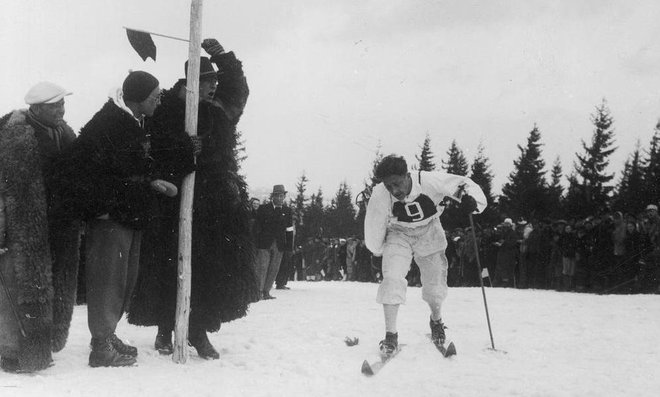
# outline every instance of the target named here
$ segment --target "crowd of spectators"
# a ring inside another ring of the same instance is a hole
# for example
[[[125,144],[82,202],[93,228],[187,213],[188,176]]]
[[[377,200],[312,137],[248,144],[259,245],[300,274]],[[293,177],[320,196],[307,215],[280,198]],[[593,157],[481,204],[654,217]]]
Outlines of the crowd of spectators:
[[[609,212],[583,219],[545,219],[513,222],[510,218],[495,227],[479,228],[475,232],[484,284],[500,287],[550,289],[565,291],[605,293],[659,293],[660,265],[660,218],[657,205],[651,204],[641,214],[626,214],[619,212]],[[475,253],[475,246],[470,228],[452,230],[449,234],[447,254],[450,261],[449,284],[455,286],[470,286],[479,285],[479,271]]]
[[[660,293],[660,218],[657,205],[649,205],[644,212],[637,214],[609,212],[580,219],[535,219],[514,221],[508,218],[498,225],[483,227],[477,226],[474,234],[470,228],[458,228],[447,231],[448,246],[446,252],[449,261],[448,284],[453,287],[480,286],[480,276],[486,287],[528,288],[600,293]],[[362,240],[355,237],[341,238],[326,238],[319,236],[311,238],[297,246],[288,260],[292,260],[290,280],[325,281],[337,280],[367,282],[381,282],[380,258],[372,256]],[[420,286],[419,270],[413,260],[407,279],[410,286]]]

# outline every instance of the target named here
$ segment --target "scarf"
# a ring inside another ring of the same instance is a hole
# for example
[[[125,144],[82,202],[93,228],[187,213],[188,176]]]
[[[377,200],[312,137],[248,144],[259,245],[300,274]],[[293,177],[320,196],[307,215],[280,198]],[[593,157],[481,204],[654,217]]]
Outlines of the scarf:
[[[40,120],[38,118],[30,108],[26,115],[26,120],[36,131],[44,133],[54,142],[59,152],[62,148],[61,142],[63,131],[62,125],[52,126],[46,124]]]

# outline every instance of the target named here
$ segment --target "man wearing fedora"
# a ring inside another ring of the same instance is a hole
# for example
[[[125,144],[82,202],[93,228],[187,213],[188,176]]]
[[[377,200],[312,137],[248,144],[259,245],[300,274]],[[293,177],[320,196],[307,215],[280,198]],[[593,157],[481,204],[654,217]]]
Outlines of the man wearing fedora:
[[[236,128],[245,107],[249,92],[241,62],[232,51],[226,52],[216,39],[205,39],[201,46],[211,57],[200,57],[198,126],[196,137],[190,137],[185,131],[185,115],[188,77],[178,80],[173,87],[163,92],[161,107],[144,123],[151,136],[152,152],[158,173],[180,187],[185,176],[195,170],[191,248],[191,290],[188,340],[203,359],[219,359],[219,354],[208,338],[207,332],[217,332],[222,324],[246,316],[249,304],[258,300],[258,291],[253,266],[254,250],[250,235],[248,196],[245,182],[238,172],[236,149],[239,137]],[[140,257],[140,272],[128,315],[129,324],[158,327],[154,347],[162,354],[172,354],[172,336],[175,320],[178,272],[178,235],[180,199],[161,196],[145,232]],[[183,67],[187,74],[187,61]]]
[[[255,223],[257,236],[256,241],[257,254],[256,263],[256,269],[258,284],[262,293],[262,299],[272,299],[275,298],[269,294],[278,272],[284,251],[291,250],[291,244],[294,227],[291,208],[285,205],[284,200],[287,193],[283,185],[274,185],[271,195],[271,202],[263,204],[258,209]]]

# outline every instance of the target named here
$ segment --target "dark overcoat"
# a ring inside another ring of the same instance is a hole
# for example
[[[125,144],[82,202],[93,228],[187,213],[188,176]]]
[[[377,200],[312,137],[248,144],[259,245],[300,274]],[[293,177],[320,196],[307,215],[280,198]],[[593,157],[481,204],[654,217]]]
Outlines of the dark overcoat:
[[[198,111],[198,134],[202,139],[202,150],[194,163],[190,140],[185,130],[185,95],[181,95],[186,81],[181,79],[172,89],[164,91],[162,102],[151,119],[147,120],[157,172],[162,178],[174,183],[180,188],[184,177],[192,171],[196,170],[193,206],[191,266],[192,272],[190,326],[208,331],[217,331],[221,324],[245,316],[250,303],[257,300],[258,290],[252,265],[253,249],[249,231],[249,207],[244,179],[239,175],[236,151],[239,138],[236,127],[249,92],[240,61],[231,52],[210,58],[218,67],[218,88],[213,102],[201,102]],[[128,314],[129,322],[136,325],[174,327],[177,286],[177,265],[180,198],[159,197],[155,211],[143,237],[138,280]]]

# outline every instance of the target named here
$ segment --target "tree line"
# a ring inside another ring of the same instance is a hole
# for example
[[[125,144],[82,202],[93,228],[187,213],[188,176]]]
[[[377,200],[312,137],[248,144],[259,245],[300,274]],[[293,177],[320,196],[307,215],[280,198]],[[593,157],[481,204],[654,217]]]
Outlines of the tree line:
[[[412,168],[425,171],[439,170],[459,175],[468,176],[481,186],[488,200],[488,209],[477,218],[481,225],[495,225],[507,217],[515,220],[546,219],[579,219],[614,211],[636,215],[650,203],[657,204],[660,200],[660,123],[656,127],[647,148],[643,148],[639,142],[624,164],[619,177],[607,171],[611,155],[616,151],[614,121],[607,103],[604,98],[591,117],[593,131],[590,141],[582,141],[569,172],[565,174],[561,160],[557,157],[548,170],[544,159],[541,129],[534,123],[524,145],[517,145],[519,155],[513,162],[513,168],[499,195],[493,195],[493,173],[483,145],[478,146],[475,156],[470,163],[455,139],[437,165],[431,146],[431,136],[427,133]],[[289,199],[298,223],[297,239],[300,244],[309,237],[320,235],[324,237],[337,237],[360,236],[364,214],[371,189],[378,182],[373,178],[373,168],[365,181],[364,190],[354,197],[346,182],[342,182],[327,205],[321,187],[309,196],[307,191],[309,180],[303,171],[296,184],[296,196]],[[466,222],[452,207],[453,203],[448,203],[442,218],[445,228],[464,227]],[[374,167],[383,156],[378,144],[373,163]]]

